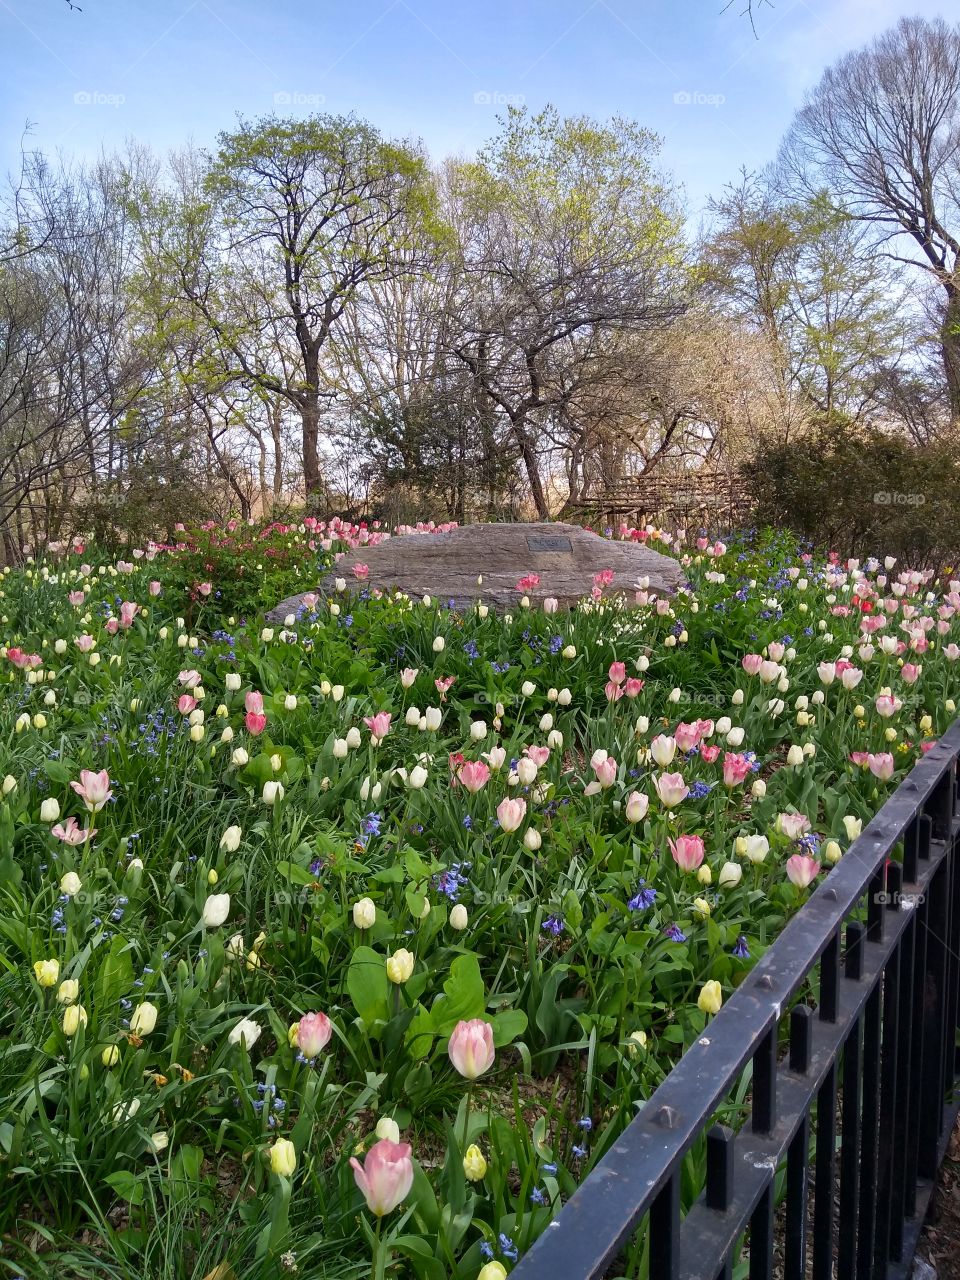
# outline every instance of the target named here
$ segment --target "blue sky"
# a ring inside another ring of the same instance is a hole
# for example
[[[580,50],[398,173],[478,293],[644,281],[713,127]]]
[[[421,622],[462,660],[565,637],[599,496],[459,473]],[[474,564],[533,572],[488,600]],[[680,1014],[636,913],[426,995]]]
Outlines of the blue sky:
[[[723,0],[486,0],[470,4],[436,0],[79,0],[83,12],[71,11],[64,0],[0,0],[0,109],[4,125],[0,166],[6,172],[16,165],[22,131],[31,122],[30,146],[87,157],[136,137],[164,152],[189,140],[206,147],[237,118],[273,112],[357,112],[391,135],[422,137],[433,155],[471,153],[496,127],[496,115],[506,101],[523,101],[534,110],[551,101],[564,113],[624,114],[657,131],[664,139],[662,162],[684,185],[690,218],[744,166],[757,169],[770,159],[804,92],[839,54],[866,41],[905,13],[950,16],[951,0],[782,0],[758,10],[755,36],[737,0],[723,13]]]

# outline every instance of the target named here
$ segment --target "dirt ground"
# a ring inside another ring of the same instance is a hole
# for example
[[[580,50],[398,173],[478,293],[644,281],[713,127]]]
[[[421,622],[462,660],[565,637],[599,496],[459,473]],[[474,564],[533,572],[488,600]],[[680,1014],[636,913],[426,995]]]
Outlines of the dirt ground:
[[[914,1280],[935,1280],[924,1264],[933,1268],[937,1280],[960,1280],[960,1121],[958,1121],[941,1168],[938,1186],[929,1220],[920,1238],[914,1270]]]

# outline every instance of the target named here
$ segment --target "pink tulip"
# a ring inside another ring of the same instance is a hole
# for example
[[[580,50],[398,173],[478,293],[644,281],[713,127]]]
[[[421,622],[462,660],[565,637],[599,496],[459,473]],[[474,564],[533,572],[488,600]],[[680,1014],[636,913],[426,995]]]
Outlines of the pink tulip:
[[[378,1218],[390,1213],[408,1196],[413,1183],[414,1174],[410,1144],[393,1142],[385,1137],[373,1145],[366,1155],[363,1165],[353,1156],[350,1160],[356,1183],[364,1196],[368,1207]]]
[[[681,722],[676,727],[673,736],[679,749],[683,752],[687,752],[696,747],[700,739],[700,735],[697,722],[689,723]]]
[[[601,761],[597,761],[593,766],[597,781],[602,788],[608,788],[615,782],[618,768],[617,761],[612,757],[608,756]]]
[[[679,772],[659,774],[654,781],[654,787],[662,804],[668,809],[679,805],[689,793],[689,788]]]
[[[419,673],[419,669],[405,668],[400,673],[401,682],[402,686],[406,689],[411,687],[415,681]]]
[[[820,870],[820,864],[818,860],[807,855],[799,854],[794,854],[787,860],[786,871],[788,879],[796,886],[801,889],[806,888],[814,881]]]
[[[509,797],[504,798],[497,807],[496,812],[499,824],[502,830],[509,833],[517,830],[521,824],[526,814],[526,801],[521,798],[514,799]]]
[[[622,684],[626,678],[626,670],[625,663],[621,661],[615,661],[610,664],[608,672],[608,680],[616,685]]]
[[[304,1015],[298,1022],[296,1036],[296,1043],[304,1057],[311,1059],[317,1056],[326,1046],[332,1036],[332,1025],[327,1015],[321,1012],[312,1012]]]
[[[887,781],[892,777],[895,769],[895,763],[893,755],[887,751],[882,753],[868,755],[867,763],[870,771],[878,780]]]
[[[117,634],[119,627],[119,623],[117,619],[113,618],[108,618],[104,624],[104,628],[108,634],[113,635]]]
[[[696,723],[698,734],[701,740],[712,735],[715,727],[713,719],[698,719]]]
[[[791,840],[796,840],[809,831],[811,826],[810,821],[807,817],[801,814],[784,812],[779,815],[777,821],[778,829]]]
[[[715,762],[719,756],[721,748],[716,745],[711,745],[701,744],[700,749],[700,754],[705,763],[711,764]]]
[[[88,652],[93,649],[95,641],[93,636],[88,634],[83,634],[75,638],[75,646],[82,652]]]
[[[750,763],[743,755],[725,752],[723,763],[723,782],[728,787],[733,787],[742,784],[744,780],[750,771]]]
[[[177,704],[179,713],[185,716],[190,714],[197,706],[197,701],[192,695],[185,693],[180,696]]]
[[[85,597],[85,592],[77,590],[68,593],[68,600],[71,605],[78,606],[83,604]]]
[[[245,716],[245,724],[248,731],[251,735],[257,736],[264,731],[267,723],[267,718],[265,714],[252,711],[248,711]]]
[[[625,804],[625,813],[628,821],[634,823],[642,821],[648,812],[649,800],[647,795],[639,792],[633,792],[627,798]]]
[[[201,676],[198,670],[192,669],[186,669],[179,672],[178,676],[178,680],[181,685],[188,689],[193,689],[201,683]]]
[[[912,663],[905,663],[901,669],[900,674],[905,683],[912,684],[916,683],[920,675],[920,667]]]
[[[878,695],[875,701],[875,706],[878,714],[885,718],[889,718],[896,714],[902,704],[899,699],[894,696],[888,695]]]
[[[52,827],[51,834],[56,838],[69,845],[74,846],[80,845],[93,838],[97,833],[97,829],[80,829],[76,818],[70,816],[64,825],[58,824]]]
[[[524,748],[524,754],[536,764],[539,768],[545,765],[550,755],[550,749],[547,747],[530,745]]]
[[[685,872],[696,871],[702,863],[705,855],[704,842],[699,836],[679,836],[676,840],[672,839],[668,842],[674,859],[679,867]]]
[[[491,775],[490,767],[482,761],[468,761],[461,765],[457,777],[467,791],[471,794],[476,794],[485,786]]]
[[[207,582],[201,582],[197,588],[198,591],[202,596],[207,597],[212,593],[213,588],[211,583]]]
[[[256,691],[248,691],[245,696],[245,710],[259,715],[263,713],[263,701],[262,694]]]
[[[960,647],[956,643],[952,643],[944,647],[943,652],[945,657],[952,662],[960,659]]]
[[[111,797],[110,780],[108,772],[104,770],[96,773],[89,770],[81,770],[80,781],[72,781],[70,785],[83,800],[85,805],[89,811],[95,813],[100,811]]]
[[[459,1021],[451,1034],[448,1046],[448,1055],[456,1070],[465,1078],[471,1081],[483,1074],[493,1065],[495,1054],[492,1026],[480,1018],[467,1021]]]
[[[625,695],[629,698],[633,698],[637,697],[644,687],[644,680],[635,677],[631,677],[626,679],[623,687]]]
[[[126,629],[131,626],[136,615],[140,609],[140,605],[133,602],[124,601],[121,605],[120,616],[120,626]]]
[[[162,585],[160,581],[156,580],[152,580],[149,584],[149,593],[151,597],[156,597],[160,595],[162,590]]]
[[[389,734],[392,716],[390,712],[377,712],[373,717],[364,717],[364,723],[370,732],[375,745]]]
[[[742,662],[742,666],[747,675],[757,675],[763,662],[763,656],[759,654],[748,654],[743,657]]]
[[[849,758],[852,763],[859,767],[868,767],[870,757],[868,752],[851,752]]]
[[[624,690],[621,685],[613,681],[607,681],[604,687],[605,696],[608,702],[615,702],[624,696]]]
[[[777,662],[781,661],[785,652],[785,646],[779,642],[771,642],[767,647],[767,653],[769,658]]]

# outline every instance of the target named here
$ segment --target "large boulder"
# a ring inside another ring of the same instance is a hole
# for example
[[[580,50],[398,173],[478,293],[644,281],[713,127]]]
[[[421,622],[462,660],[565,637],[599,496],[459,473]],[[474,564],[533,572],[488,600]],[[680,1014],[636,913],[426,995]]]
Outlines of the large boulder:
[[[642,578],[648,580],[650,590],[662,594],[674,592],[683,575],[678,561],[639,544],[608,540],[571,523],[473,524],[442,533],[424,533],[393,537],[373,547],[360,547],[346,553],[319,586],[325,591],[333,591],[335,578],[344,577],[350,589],[378,588],[386,592],[398,590],[415,597],[429,595],[463,610],[479,600],[500,608],[516,604],[521,595],[516,583],[530,574],[538,575],[540,583],[524,592],[534,601],[554,596],[565,607],[590,594],[597,574],[608,569],[615,576],[604,593],[633,592]],[[300,606],[302,595],[283,600],[267,616],[278,623]],[[354,567],[366,565],[367,576],[357,578]]]

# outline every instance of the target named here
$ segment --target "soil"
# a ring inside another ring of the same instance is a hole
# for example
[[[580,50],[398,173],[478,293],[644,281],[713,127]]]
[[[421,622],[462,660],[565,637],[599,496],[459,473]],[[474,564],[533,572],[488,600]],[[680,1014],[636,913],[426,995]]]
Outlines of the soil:
[[[943,1280],[960,1280],[960,1121],[958,1121],[941,1167],[937,1186],[926,1225],[919,1241],[913,1273],[914,1280]],[[932,1266],[934,1275],[928,1270]]]

